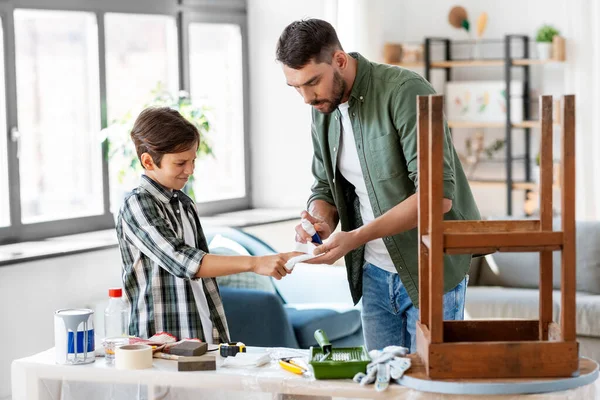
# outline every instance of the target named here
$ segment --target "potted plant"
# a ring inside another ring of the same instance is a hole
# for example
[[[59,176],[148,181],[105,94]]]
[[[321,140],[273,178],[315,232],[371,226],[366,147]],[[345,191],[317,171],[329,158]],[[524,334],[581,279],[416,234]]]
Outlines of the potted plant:
[[[546,60],[551,58],[552,43],[554,36],[559,35],[559,31],[550,25],[544,25],[537,30],[536,40],[537,44],[538,58],[542,60]]]
[[[143,171],[134,146],[130,138],[130,133],[138,114],[144,109],[151,106],[164,107],[169,107],[178,111],[189,121],[196,126],[200,134],[200,143],[198,151],[198,158],[205,156],[214,156],[212,150],[209,134],[211,125],[207,116],[208,109],[192,104],[189,94],[182,90],[176,96],[167,91],[160,82],[150,93],[148,100],[140,107],[128,112],[122,117],[111,122],[108,127],[101,131],[101,140],[106,141],[108,150],[106,154],[109,164],[109,177],[111,210],[115,216],[123,200],[125,195],[139,184],[139,178]],[[183,190],[194,199],[194,176],[192,175]]]

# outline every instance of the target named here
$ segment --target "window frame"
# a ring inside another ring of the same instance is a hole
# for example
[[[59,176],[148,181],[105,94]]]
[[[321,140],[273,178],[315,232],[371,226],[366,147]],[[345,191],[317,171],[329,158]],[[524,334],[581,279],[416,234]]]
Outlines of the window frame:
[[[249,81],[247,29],[247,24],[245,10],[243,14],[239,12],[230,12],[226,14],[207,11],[202,12],[192,11],[180,14],[179,28],[180,46],[179,53],[182,54],[180,68],[180,81],[184,91],[191,92],[190,80],[189,49],[190,42],[189,29],[190,24],[197,23],[233,24],[239,26],[242,37],[242,63],[243,67],[242,76],[243,103],[244,151],[245,193],[244,197],[198,203],[202,205],[198,210],[200,215],[212,215],[229,211],[249,209],[251,205],[250,200],[251,180],[250,167],[249,136],[250,125],[249,120]]]
[[[27,224],[21,223],[21,196],[19,176],[19,161],[17,157],[18,142],[13,139],[14,127],[18,127],[16,76],[16,55],[14,21],[14,9],[26,9],[91,12],[95,14],[97,23],[98,37],[100,128],[105,128],[108,122],[106,105],[107,93],[105,29],[105,13],[122,13],[171,16],[175,19],[177,27],[179,83],[180,89],[189,91],[190,74],[189,65],[189,46],[188,27],[190,23],[197,22],[232,23],[239,25],[242,33],[243,93],[244,127],[245,181],[245,196],[240,198],[201,203],[201,215],[207,215],[250,208],[251,202],[250,195],[251,181],[249,139],[249,90],[248,80],[249,74],[247,32],[247,9],[245,0],[146,0],[142,2],[124,2],[120,0],[54,0],[51,4],[47,4],[47,0],[9,0],[0,2],[0,17],[3,23],[4,53],[6,93],[6,126],[0,127],[0,131],[4,130],[7,138],[10,226],[0,228],[0,245],[19,242],[41,240],[54,237],[114,228],[114,217],[110,211],[109,174],[106,143],[102,143],[102,176],[104,209],[102,215],[56,220]]]

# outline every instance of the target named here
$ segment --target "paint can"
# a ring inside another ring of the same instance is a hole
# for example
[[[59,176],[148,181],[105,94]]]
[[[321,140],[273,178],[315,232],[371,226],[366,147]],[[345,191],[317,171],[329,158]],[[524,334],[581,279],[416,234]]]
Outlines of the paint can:
[[[88,364],[95,361],[95,350],[94,327],[93,323],[94,311],[81,308],[83,309],[63,309],[55,311],[54,320],[55,342],[55,359],[57,364],[75,365],[80,364]]]

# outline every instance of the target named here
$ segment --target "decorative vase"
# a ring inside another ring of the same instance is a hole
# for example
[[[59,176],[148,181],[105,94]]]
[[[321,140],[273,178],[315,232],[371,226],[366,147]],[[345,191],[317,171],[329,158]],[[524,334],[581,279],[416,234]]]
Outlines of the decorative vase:
[[[395,43],[384,43],[383,55],[384,63],[389,64],[396,64],[401,62],[402,58],[402,45]]]
[[[551,58],[552,43],[550,42],[537,42],[537,46],[538,58],[541,60],[547,60]]]

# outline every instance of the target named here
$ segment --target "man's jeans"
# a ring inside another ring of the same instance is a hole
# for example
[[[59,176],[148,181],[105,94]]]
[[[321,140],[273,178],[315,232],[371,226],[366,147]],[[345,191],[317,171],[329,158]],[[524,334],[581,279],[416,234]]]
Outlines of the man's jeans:
[[[399,345],[410,349],[413,354],[416,350],[416,323],[419,319],[419,311],[413,304],[405,288],[399,278],[398,274],[391,273],[366,262],[363,271],[362,324],[367,350],[380,349],[390,345]],[[464,320],[464,310],[466,289],[468,281],[468,276],[453,289],[443,296],[443,320]]]

